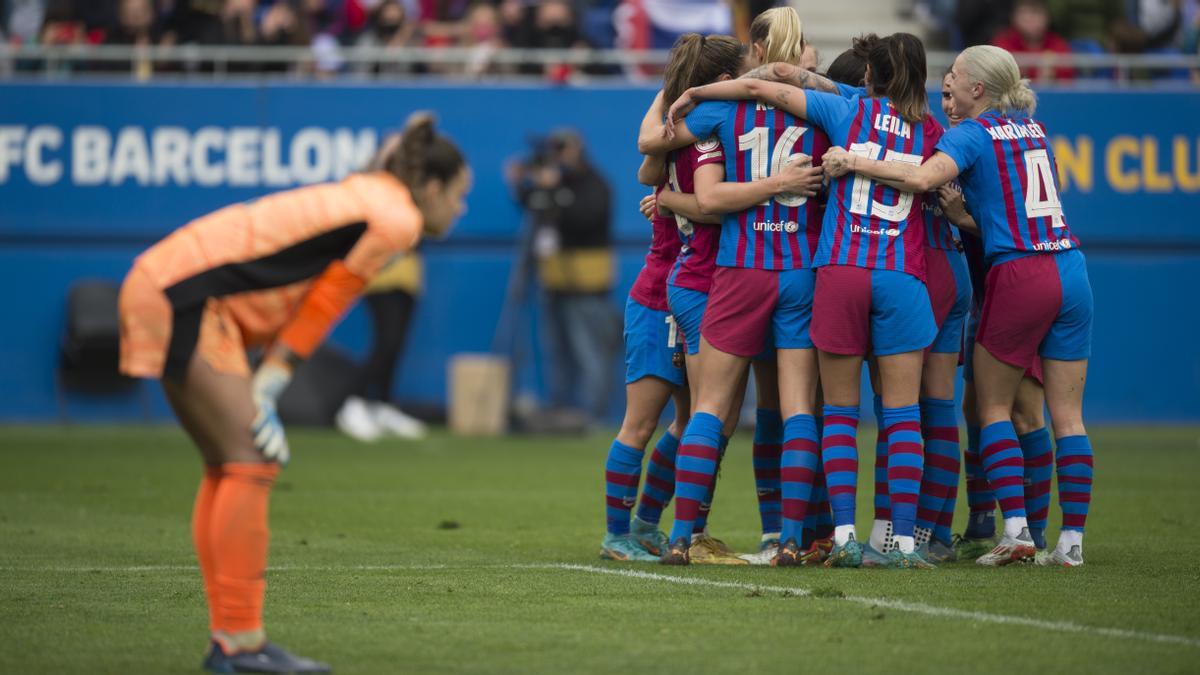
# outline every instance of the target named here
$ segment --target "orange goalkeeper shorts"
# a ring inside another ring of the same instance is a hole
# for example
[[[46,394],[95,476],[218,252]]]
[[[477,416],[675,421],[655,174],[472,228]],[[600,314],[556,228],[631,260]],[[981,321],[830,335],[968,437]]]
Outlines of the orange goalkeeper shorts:
[[[192,355],[197,355],[219,373],[249,377],[250,371],[241,330],[228,306],[220,299],[209,299],[204,307],[180,314],[175,312],[163,289],[158,288],[148,273],[136,262],[122,284],[118,304],[120,320],[120,372],[131,377],[159,379],[166,375],[182,379]],[[199,321],[199,331],[178,330],[183,323]],[[184,344],[177,336],[197,335],[195,344]]]

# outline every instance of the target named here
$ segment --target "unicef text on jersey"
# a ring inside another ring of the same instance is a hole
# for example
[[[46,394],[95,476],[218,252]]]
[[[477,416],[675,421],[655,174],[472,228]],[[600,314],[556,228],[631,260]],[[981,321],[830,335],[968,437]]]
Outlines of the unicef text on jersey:
[[[754,230],[760,232],[783,232],[789,234],[794,234],[798,232],[799,226],[797,222],[793,221],[768,221],[764,222],[756,222],[752,225]]]

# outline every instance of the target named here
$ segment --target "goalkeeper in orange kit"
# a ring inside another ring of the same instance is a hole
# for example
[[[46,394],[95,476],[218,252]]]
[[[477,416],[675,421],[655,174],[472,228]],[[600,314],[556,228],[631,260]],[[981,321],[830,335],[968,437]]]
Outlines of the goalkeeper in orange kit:
[[[415,246],[422,235],[444,235],[463,210],[463,199],[471,183],[470,171],[455,144],[435,131],[432,116],[416,115],[373,164],[383,169],[351,175],[342,181],[299,188],[219,210],[181,227],[138,257],[122,286],[119,304],[121,323],[121,371],[130,376],[160,379],[170,405],[203,457],[205,468],[193,510],[192,533],[208,602],[212,643],[204,667],[215,672],[330,672],[327,665],[293,655],[267,641],[262,621],[268,541],[268,498],[275,479],[290,452],[275,406],[297,363],[309,357],[390,258]],[[246,354],[247,347],[266,347],[262,364],[252,373]]]

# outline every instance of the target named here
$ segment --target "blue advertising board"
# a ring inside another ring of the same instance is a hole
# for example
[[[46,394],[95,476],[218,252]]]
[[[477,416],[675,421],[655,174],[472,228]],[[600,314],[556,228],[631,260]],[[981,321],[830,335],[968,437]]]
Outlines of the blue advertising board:
[[[506,162],[529,153],[531,139],[561,127],[575,128],[587,142],[592,160],[614,185],[614,233],[620,242],[618,303],[636,274],[650,231],[635,207],[645,190],[634,178],[640,159],[635,147],[636,127],[655,92],[646,88],[465,87],[263,83],[239,85],[163,84],[49,84],[0,84],[0,282],[10,293],[9,327],[0,336],[5,387],[0,393],[0,419],[53,419],[58,404],[52,377],[67,288],[85,276],[119,280],[135,254],[169,231],[215,208],[294,185],[336,179],[364,164],[382,138],[416,109],[434,109],[444,130],[459,142],[476,172],[467,215],[449,240],[427,249],[428,288],[397,388],[402,397],[434,402],[445,400],[445,357],[459,351],[486,351],[491,343],[521,219],[503,177]],[[1083,242],[1097,296],[1096,346],[1088,392],[1089,412],[1105,420],[1200,420],[1200,351],[1195,346],[1200,304],[1189,291],[1200,279],[1200,125],[1200,93],[1042,92],[1038,116],[1049,129],[1058,162],[1067,218]],[[369,331],[359,309],[335,333],[334,340],[361,353]],[[138,414],[134,410],[105,408],[102,417]]]

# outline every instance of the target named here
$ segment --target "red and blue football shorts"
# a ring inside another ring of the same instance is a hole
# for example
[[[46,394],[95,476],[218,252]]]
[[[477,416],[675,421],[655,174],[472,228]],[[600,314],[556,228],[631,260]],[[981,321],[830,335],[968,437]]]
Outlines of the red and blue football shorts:
[[[1017,367],[1028,368],[1040,357],[1066,361],[1086,359],[1090,356],[1093,312],[1093,296],[1083,252],[1074,249],[1065,252],[1027,255],[994,265],[988,273],[985,283],[985,299],[978,330],[977,341],[999,360]]]
[[[692,356],[697,354],[699,349],[701,325],[709,295],[703,292],[668,284],[668,302],[678,330],[684,340],[687,355]]]
[[[807,268],[779,271],[726,267],[718,267],[714,274],[712,287],[701,325],[701,334],[713,347],[725,353],[750,358],[758,356],[773,342],[776,349],[805,349],[814,347],[809,332],[812,316],[815,275],[813,270]]]
[[[980,310],[973,308],[970,313],[966,323],[966,331],[963,355],[961,359],[963,368],[963,378],[965,382],[974,383],[974,350],[977,338],[980,314]],[[1036,358],[1023,376],[1033,379],[1040,385],[1044,384],[1041,360]]]
[[[958,251],[933,248],[925,248],[926,269],[926,284],[938,332],[929,350],[934,353],[948,353],[957,354],[962,352],[964,330],[971,303],[971,285],[966,258]]]
[[[684,383],[684,373],[681,362],[677,362],[675,354],[681,351],[682,346],[668,312],[648,308],[629,296],[625,306],[624,328],[626,384],[630,384],[648,376],[656,377],[679,387]]]
[[[881,356],[924,350],[931,345],[937,332],[928,292],[923,282],[915,276],[899,271],[869,269],[855,266],[829,265],[818,268],[816,291],[813,308],[812,338],[817,348],[827,353],[865,356],[869,351]]]

